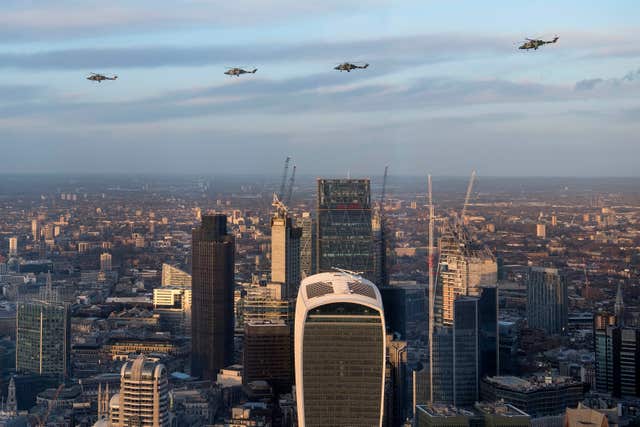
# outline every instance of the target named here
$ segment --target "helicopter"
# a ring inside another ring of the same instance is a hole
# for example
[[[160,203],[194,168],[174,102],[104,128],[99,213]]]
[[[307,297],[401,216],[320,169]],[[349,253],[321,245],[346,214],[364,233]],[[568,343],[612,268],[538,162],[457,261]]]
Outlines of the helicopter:
[[[528,50],[532,49],[536,50],[540,47],[546,44],[552,44],[557,42],[559,38],[557,35],[555,38],[549,41],[547,41],[540,39],[526,39],[527,41],[520,46],[519,49],[524,50]]]
[[[369,66],[368,62],[363,65],[358,65],[347,62],[334,66],[334,70],[337,70],[341,72],[344,71],[350,72],[351,70],[360,69],[365,69]]]
[[[119,77],[116,74],[112,77],[108,77],[104,75],[96,73],[90,73],[92,74],[86,78],[89,80],[99,82],[99,83],[104,80],[115,80]]]
[[[227,67],[227,71],[224,72],[226,75],[238,77],[243,74],[255,74],[257,70],[258,69],[254,69],[250,71],[245,70],[241,68],[233,67]]]

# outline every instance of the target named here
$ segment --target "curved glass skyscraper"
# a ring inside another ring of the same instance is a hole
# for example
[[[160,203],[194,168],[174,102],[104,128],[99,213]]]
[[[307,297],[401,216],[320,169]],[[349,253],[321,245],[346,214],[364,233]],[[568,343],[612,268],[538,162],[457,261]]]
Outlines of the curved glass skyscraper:
[[[385,325],[382,301],[379,291],[373,283],[359,276],[341,272],[315,274],[303,280],[298,293],[295,320],[295,370],[299,427],[328,426],[372,427],[382,425],[385,370]]]

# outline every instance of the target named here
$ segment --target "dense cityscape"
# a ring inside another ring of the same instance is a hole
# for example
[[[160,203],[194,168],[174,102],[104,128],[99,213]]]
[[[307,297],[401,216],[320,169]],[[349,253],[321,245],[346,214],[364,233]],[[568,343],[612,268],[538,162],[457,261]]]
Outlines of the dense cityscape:
[[[632,426],[640,424],[640,193],[635,179],[539,178],[487,178],[406,177],[394,174],[393,166],[374,177],[307,176],[296,172],[287,159],[282,176],[127,176],[5,175],[0,185],[0,389],[2,426],[444,426]]]

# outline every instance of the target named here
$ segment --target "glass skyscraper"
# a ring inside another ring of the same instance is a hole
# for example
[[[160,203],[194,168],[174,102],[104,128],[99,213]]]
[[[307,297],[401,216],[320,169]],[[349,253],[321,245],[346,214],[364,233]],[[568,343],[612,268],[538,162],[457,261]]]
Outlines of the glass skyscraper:
[[[299,427],[331,426],[336,427],[369,427],[382,425],[386,357],[384,313],[380,293],[372,282],[357,276],[340,272],[316,274],[303,280],[299,292],[296,306],[295,327],[295,370]]]
[[[554,268],[532,267],[528,273],[527,292],[527,323],[530,328],[537,328],[545,330],[548,334],[560,334],[566,331],[568,319],[568,298],[566,278],[558,269]]]
[[[371,280],[375,280],[374,264],[370,183],[369,179],[318,179],[317,210],[317,237],[316,264],[318,272],[329,272],[334,268],[340,268],[360,273],[365,277]]]

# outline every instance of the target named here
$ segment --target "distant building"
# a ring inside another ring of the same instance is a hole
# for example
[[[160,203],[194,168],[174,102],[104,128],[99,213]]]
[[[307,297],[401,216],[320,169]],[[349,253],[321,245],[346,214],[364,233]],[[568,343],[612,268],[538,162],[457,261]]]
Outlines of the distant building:
[[[370,183],[369,179],[318,179],[316,240],[316,266],[318,272],[331,272],[335,267],[360,273],[368,279],[375,280],[374,261],[374,247],[373,240]]]
[[[303,212],[301,216],[296,219],[296,226],[302,229],[300,241],[300,266],[301,278],[307,277],[316,273],[316,259],[315,255],[316,245],[316,235],[315,222],[310,212]]]
[[[192,289],[174,286],[164,286],[159,288],[154,288],[153,295],[154,313],[159,314],[161,323],[164,328],[177,335],[187,336],[191,334]]]
[[[527,284],[527,320],[529,328],[536,328],[545,330],[549,334],[561,334],[565,332],[567,328],[568,318],[568,298],[566,278],[558,269],[554,268],[533,267],[529,270]]]
[[[234,237],[227,233],[226,215],[202,215],[202,224],[193,230],[192,249],[193,296],[192,313],[192,375],[206,379],[214,380],[219,370],[232,363],[234,348],[234,268],[235,244]]]
[[[289,325],[293,325],[294,309],[293,300],[285,298],[283,294],[282,284],[271,284],[263,286],[253,286],[245,288],[246,293],[238,302],[237,307],[239,324],[237,327],[243,328],[245,324],[254,321],[282,321]]]
[[[255,381],[267,381],[277,393],[285,393],[290,391],[293,383],[293,364],[291,347],[292,343],[291,334],[292,328],[282,321],[252,321],[244,324],[244,333],[243,361],[244,373],[244,382],[249,383]]]
[[[304,279],[301,284],[296,305],[295,342],[295,363],[298,418],[300,427],[329,426],[380,426],[382,422],[386,364],[384,313],[381,299],[377,286],[361,277],[339,272],[317,274]]]
[[[581,404],[579,404],[577,408],[567,408],[565,414],[563,427],[609,427],[608,419],[606,414],[602,412],[586,407]]]
[[[16,371],[19,373],[58,376],[65,379],[69,374],[70,364],[70,314],[69,307],[58,300],[51,287],[51,279],[48,275],[47,285],[40,298],[30,301],[23,300],[17,303],[16,324]]]
[[[136,358],[128,361],[121,368],[121,380],[120,391],[111,398],[109,406],[110,412],[110,425],[114,427],[145,426],[154,427],[168,427],[170,423],[168,381],[166,367],[153,359],[142,356]]]
[[[18,256],[18,238],[16,237],[11,237],[9,240],[9,256],[14,256],[12,257]]]
[[[103,272],[110,272],[112,269],[112,255],[108,253],[102,253],[100,256],[100,270]]]
[[[538,223],[536,226],[536,235],[538,238],[545,239],[546,237],[546,225],[543,223]]]

